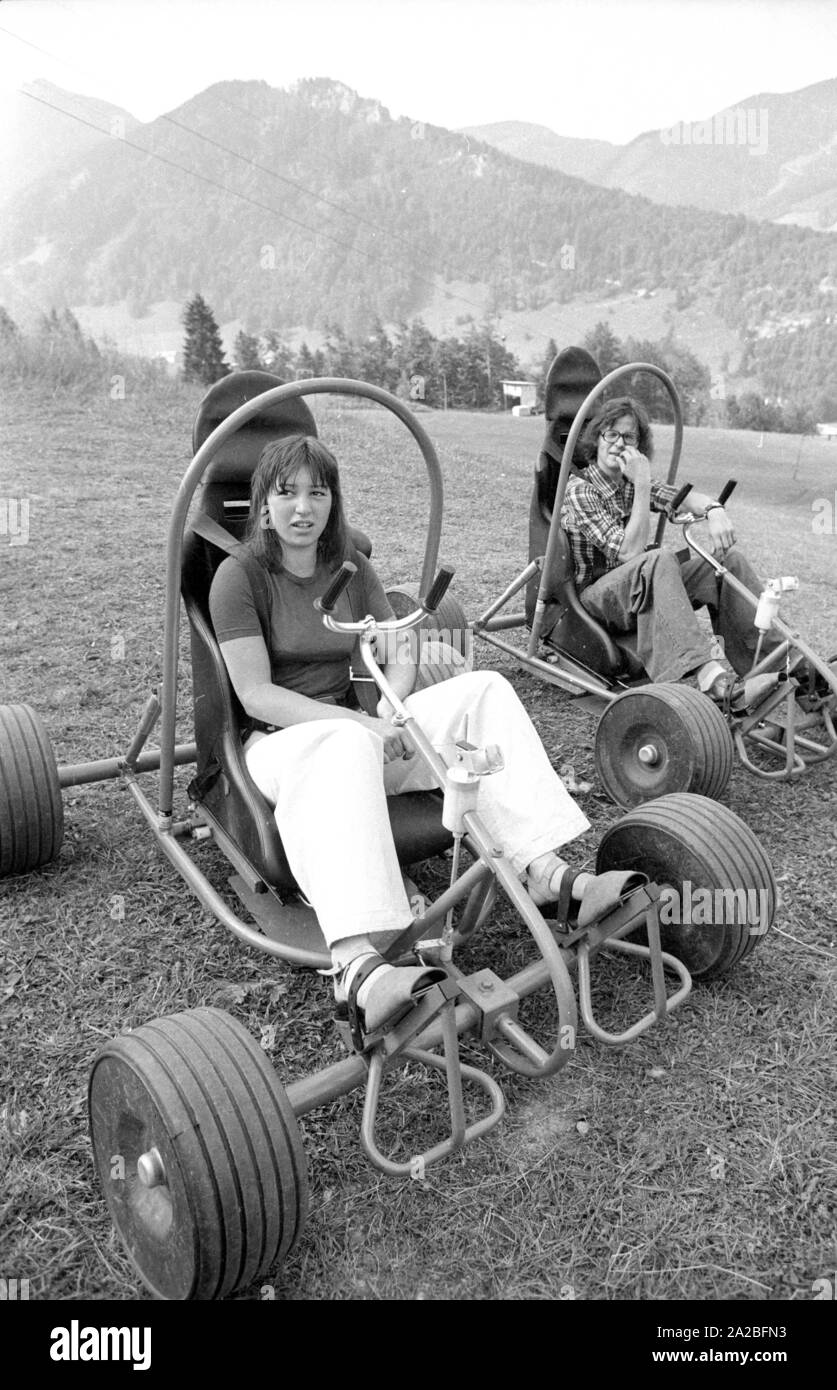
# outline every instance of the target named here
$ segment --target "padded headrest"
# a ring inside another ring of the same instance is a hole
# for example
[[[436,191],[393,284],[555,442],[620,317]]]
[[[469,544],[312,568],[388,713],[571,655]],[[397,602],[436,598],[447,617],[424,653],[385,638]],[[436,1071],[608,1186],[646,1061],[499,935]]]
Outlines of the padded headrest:
[[[545,393],[545,415],[547,420],[551,421],[560,419],[570,425],[586,397],[602,378],[598,365],[592,355],[583,348],[572,346],[559,353],[552,362],[547,378]]]
[[[545,468],[548,458],[561,463],[564,446],[574,419],[585,399],[603,377],[593,356],[583,348],[573,346],[563,350],[553,360],[548,373],[545,388],[545,413],[547,428],[537,469]],[[584,462],[577,458],[574,467],[583,468]]]
[[[302,398],[295,398],[269,407],[253,417],[224,443],[204,475],[203,483],[242,483],[248,486],[262,450],[266,444],[276,439],[299,433],[316,437],[317,431],[313,415]],[[281,379],[268,372],[252,370],[230,373],[212,386],[200,403],[193,428],[193,452],[197,451],[217,426],[242,405],[267,391],[284,384]]]

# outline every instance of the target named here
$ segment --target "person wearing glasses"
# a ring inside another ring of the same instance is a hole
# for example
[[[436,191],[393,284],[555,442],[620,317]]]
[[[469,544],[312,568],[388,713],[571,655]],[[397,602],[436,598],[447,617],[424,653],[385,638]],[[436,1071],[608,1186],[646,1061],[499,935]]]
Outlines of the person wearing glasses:
[[[579,447],[584,475],[570,477],[560,518],[570,541],[577,589],[582,606],[610,630],[637,630],[637,655],[652,682],[669,682],[695,675],[699,689],[717,701],[743,709],[760,699],[779,678],[773,674],[738,682],[715,656],[713,644],[693,610],[706,605],[728,661],[739,678],[752,668],[758,637],[750,604],[697,555],[680,561],[672,550],[648,549],[651,539],[651,512],[665,512],[679,489],[652,478],[653,439],[647,414],[641,403],[632,397],[619,397],[601,405],[584,430]],[[709,495],[692,488],[683,502],[684,508],[706,519],[714,551],[722,557],[725,568],[756,595],[763,588],[749,561],[735,545],[736,534],[723,506]],[[761,648],[764,656],[778,641],[768,632]]]

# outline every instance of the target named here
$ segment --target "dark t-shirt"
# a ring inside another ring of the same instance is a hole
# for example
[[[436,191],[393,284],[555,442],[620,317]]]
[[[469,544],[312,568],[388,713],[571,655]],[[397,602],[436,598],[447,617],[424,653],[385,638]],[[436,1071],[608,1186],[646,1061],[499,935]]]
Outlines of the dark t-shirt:
[[[272,683],[318,700],[343,700],[350,687],[349,664],[356,636],[331,632],[323,624],[322,616],[313,606],[314,600],[323,595],[334,574],[321,562],[311,578],[301,578],[286,572],[266,575],[272,591],[270,658]],[[214,630],[219,643],[263,634],[247,570],[233,555],[220,564],[211,586],[209,604]],[[354,580],[357,617],[369,615],[381,620],[395,616],[371,563],[359,553],[355,558],[359,572]],[[344,590],[332,615],[340,621],[354,620],[349,597]]]

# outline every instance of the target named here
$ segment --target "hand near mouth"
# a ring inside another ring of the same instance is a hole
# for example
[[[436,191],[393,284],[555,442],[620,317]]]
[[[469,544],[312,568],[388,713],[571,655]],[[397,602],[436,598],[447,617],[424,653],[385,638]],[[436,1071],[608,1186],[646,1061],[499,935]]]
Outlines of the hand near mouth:
[[[617,452],[617,462],[623,477],[634,483],[646,481],[650,481],[650,464],[646,456],[633,447],[624,447]]]

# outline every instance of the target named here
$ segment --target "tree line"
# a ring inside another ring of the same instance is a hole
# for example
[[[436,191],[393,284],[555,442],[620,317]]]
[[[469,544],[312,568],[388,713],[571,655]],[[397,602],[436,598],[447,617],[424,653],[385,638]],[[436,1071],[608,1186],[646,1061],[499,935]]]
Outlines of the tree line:
[[[236,368],[268,370],[284,380],[328,376],[360,379],[435,408],[490,409],[503,405],[500,381],[523,379],[523,369],[487,320],[479,326],[469,319],[464,337],[436,338],[419,318],[401,323],[391,338],[379,320],[370,334],[351,339],[340,325],[328,325],[323,346],[312,351],[305,342],[294,350],[272,329],[257,335],[241,330],[236,337],[232,355]],[[583,345],[594,356],[603,375],[630,362],[647,362],[662,369],[675,383],[686,424],[809,434],[814,429],[815,417],[803,403],[766,399],[755,392],[727,396],[722,384],[713,382],[708,366],[670,335],[659,341],[630,337],[620,340],[607,322],[600,321],[585,337]],[[184,376],[209,384],[230,369],[224,359],[219,330],[209,307],[199,294],[185,308]],[[626,377],[620,390],[641,398],[655,421],[671,422],[675,413],[665,384],[647,372]],[[544,381],[557,347],[551,339],[537,379],[538,402],[542,404]]]
[[[480,325],[466,319],[462,337],[436,338],[420,319],[401,323],[390,335],[379,321],[371,333],[354,339],[335,323],[328,327],[322,346],[312,350],[305,342],[294,349],[273,329],[255,335],[242,330],[234,342],[231,365],[226,360],[219,330],[210,306],[197,294],[185,305],[182,379],[209,385],[234,369],[265,369],[285,381],[327,376],[357,379],[378,385],[408,401],[436,408],[491,410],[503,406],[501,380],[525,380],[527,373],[488,320]],[[706,365],[670,337],[657,341],[617,337],[607,322],[598,322],[582,343],[597,361],[603,375],[627,363],[641,361],[658,366],[673,379],[681,401],[685,423],[772,432],[812,433],[817,419],[837,418],[837,394],[821,396],[817,415],[805,401],[765,397],[753,391],[731,396],[719,391]],[[0,375],[6,380],[40,379],[57,385],[100,386],[103,381],[116,391],[126,378],[164,390],[170,383],[164,363],[120,354],[111,343],[98,344],[84,332],[70,309],[43,314],[33,330],[26,334],[0,305]],[[657,378],[644,374],[625,378],[618,390],[641,398],[655,421],[672,421],[673,412],[669,395]],[[812,345],[824,352],[826,335],[813,333],[795,338],[795,360],[801,371]],[[551,339],[541,365],[534,372],[540,405],[547,372],[558,347]],[[778,372],[778,353],[773,353],[773,370]]]
[[[323,377],[353,378],[377,385],[411,402],[422,402],[433,408],[494,409],[503,407],[502,380],[521,380],[521,365],[488,320],[479,326],[471,318],[465,321],[463,336],[435,337],[420,319],[400,323],[391,335],[378,320],[368,334],[352,338],[338,324],[327,325],[323,345],[312,350],[305,341],[294,349],[274,330],[267,329],[258,334],[239,331],[232,349],[233,366],[241,370],[267,370],[283,380]],[[231,369],[224,357],[220,334],[212,311],[199,294],[186,305],[183,320],[186,333],[183,352],[183,376],[209,385]]]
[[[42,381],[52,387],[63,386],[94,390],[106,388],[116,400],[124,393],[126,382],[152,387],[157,391],[170,389],[170,381],[164,362],[122,354],[110,343],[97,344],[92,337],[84,333],[75,315],[68,309],[42,314],[30,332],[21,329],[4,307],[0,306],[0,377],[6,382]]]
[[[686,425],[708,425],[738,429],[806,434],[814,431],[817,417],[806,399],[770,398],[753,391],[727,395],[722,375],[713,381],[709,368],[696,355],[669,336],[657,342],[629,337],[620,341],[607,322],[598,322],[582,344],[596,358],[603,375],[630,362],[644,362],[658,367],[671,377],[678,392]],[[672,422],[674,415],[671,399],[662,381],[647,373],[627,376],[618,388],[621,393],[634,395],[643,401],[654,420]]]

